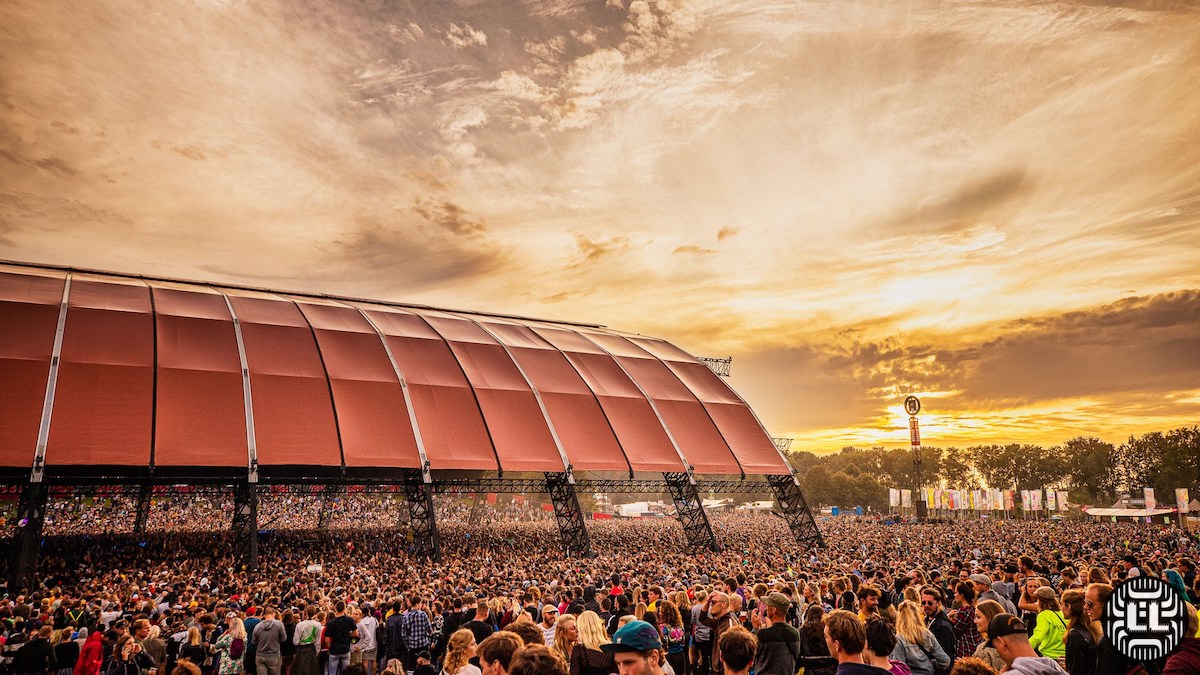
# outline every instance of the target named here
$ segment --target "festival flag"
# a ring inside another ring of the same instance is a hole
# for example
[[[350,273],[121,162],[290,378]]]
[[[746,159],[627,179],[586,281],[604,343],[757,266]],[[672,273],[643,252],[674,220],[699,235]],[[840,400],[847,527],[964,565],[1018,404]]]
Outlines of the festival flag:
[[[1052,489],[1046,489],[1046,506],[1048,511],[1053,511],[1057,510],[1056,505],[1056,492]]]
[[[1188,512],[1188,506],[1190,501],[1188,488],[1176,488],[1175,493],[1177,509],[1178,509],[1179,513],[1184,514]]]
[[[1006,490],[1004,494],[1005,494],[1005,506],[1006,510],[1016,510],[1016,499],[1017,495],[1015,490]]]
[[[935,509],[942,509],[944,497],[942,489],[938,488],[934,490],[934,496],[933,503]]]
[[[1156,505],[1156,502],[1153,488],[1147,487],[1144,490],[1145,509],[1148,511],[1155,509]]]
[[[1021,500],[1021,507],[1023,511],[1032,511],[1031,494],[1029,490],[1020,490]]]
[[[910,489],[901,489],[901,503],[902,507],[906,508],[910,508],[912,505],[912,493]]]
[[[900,493],[899,489],[893,488],[889,488],[889,507],[895,507],[899,506],[900,500]]]
[[[1042,497],[1042,491],[1039,489],[1031,491],[1031,495],[1033,506],[1033,510],[1036,512],[1043,510]]]
[[[1065,490],[1059,490],[1058,493],[1058,507],[1060,511],[1064,511],[1068,509],[1068,492]]]

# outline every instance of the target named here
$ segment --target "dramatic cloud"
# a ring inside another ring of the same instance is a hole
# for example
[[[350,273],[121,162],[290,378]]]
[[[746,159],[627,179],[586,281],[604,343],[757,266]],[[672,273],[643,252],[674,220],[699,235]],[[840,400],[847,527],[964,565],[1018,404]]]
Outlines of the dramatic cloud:
[[[749,0],[528,0],[518,3],[165,2],[155,4],[9,0],[0,14],[0,258],[330,292],[594,322],[667,338],[698,354],[735,354],[734,380],[774,433],[798,436],[796,447],[817,450],[894,439],[899,393],[920,390],[930,401],[930,430],[963,440],[1002,435],[1051,443],[1079,430],[1117,440],[1130,431],[1191,423],[1196,419],[1195,340],[1188,340],[1200,281],[1200,71],[1200,10],[1194,2],[828,2]]]

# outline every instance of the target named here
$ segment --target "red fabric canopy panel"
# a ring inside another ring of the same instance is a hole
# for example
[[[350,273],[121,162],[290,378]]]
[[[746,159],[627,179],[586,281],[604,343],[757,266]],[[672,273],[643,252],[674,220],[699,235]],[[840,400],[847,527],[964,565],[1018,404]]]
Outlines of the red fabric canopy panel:
[[[252,436],[259,469],[409,469],[422,467],[422,448],[431,469],[561,472],[566,464],[579,471],[674,472],[691,465],[700,474],[785,473],[789,470],[746,403],[700,361],[666,341],[592,327],[189,283],[72,272],[55,390],[48,418],[47,468],[98,465],[142,471],[151,466],[183,470],[248,468]],[[34,461],[67,271],[0,265],[0,468],[29,470]],[[247,428],[247,380],[253,430]]]

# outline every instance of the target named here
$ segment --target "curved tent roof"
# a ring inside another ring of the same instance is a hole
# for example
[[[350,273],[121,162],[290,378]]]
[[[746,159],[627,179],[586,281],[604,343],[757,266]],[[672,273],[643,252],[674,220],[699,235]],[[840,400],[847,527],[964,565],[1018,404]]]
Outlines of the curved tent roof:
[[[746,403],[701,362],[667,341],[591,326],[385,303],[22,265],[0,265],[0,471],[27,476],[43,443],[46,472],[65,476],[103,470],[108,474],[223,475],[245,471],[253,457],[265,475],[379,474],[383,470],[421,468],[423,456],[431,469],[539,471],[682,471],[686,460],[700,474],[788,474],[785,462]]]

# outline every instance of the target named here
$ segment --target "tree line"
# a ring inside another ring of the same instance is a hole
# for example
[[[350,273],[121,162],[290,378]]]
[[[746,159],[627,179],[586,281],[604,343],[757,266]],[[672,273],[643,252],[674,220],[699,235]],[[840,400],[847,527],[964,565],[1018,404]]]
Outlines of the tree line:
[[[1107,505],[1126,492],[1139,498],[1143,487],[1153,487],[1159,504],[1174,505],[1174,489],[1188,487],[1193,498],[1200,495],[1200,425],[1130,437],[1118,446],[1091,436],[1080,436],[1051,447],[1030,444],[982,445],[960,448],[923,447],[920,452],[923,482],[926,487],[1024,489],[1054,488],[1068,490],[1072,504]],[[849,446],[827,456],[805,451],[789,452],[789,460],[797,470],[808,503],[814,507],[820,505],[861,506],[887,512],[889,488],[911,489],[917,487],[913,449],[860,448]]]

